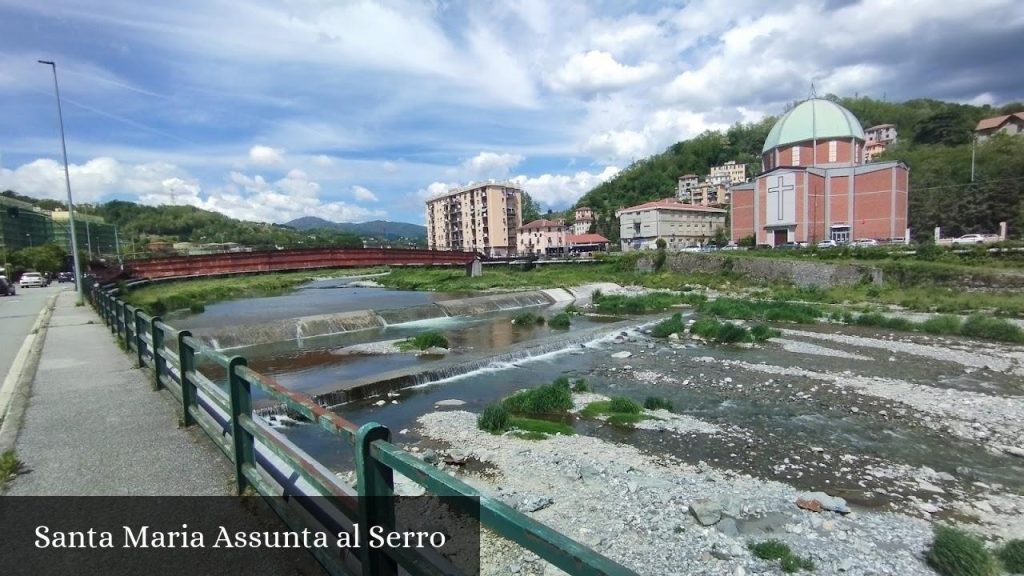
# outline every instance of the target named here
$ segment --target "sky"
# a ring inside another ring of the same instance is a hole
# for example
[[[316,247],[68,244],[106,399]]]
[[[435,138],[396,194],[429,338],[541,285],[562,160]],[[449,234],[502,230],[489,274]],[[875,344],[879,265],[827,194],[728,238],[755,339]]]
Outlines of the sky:
[[[544,208],[563,209],[629,164],[704,131],[781,113],[787,103],[808,97],[812,81],[817,93],[905,100],[918,97],[994,105],[1023,99],[1024,4],[1018,0],[928,1],[909,0],[727,1],[507,1],[181,0],[157,3],[134,0],[0,0],[0,187],[39,198],[66,198],[52,72],[39,59],[57,62],[74,201],[130,200],[152,205],[193,205],[243,219],[282,223],[305,215],[352,222],[380,219],[423,223],[425,199],[455,186],[489,179],[518,181]]]

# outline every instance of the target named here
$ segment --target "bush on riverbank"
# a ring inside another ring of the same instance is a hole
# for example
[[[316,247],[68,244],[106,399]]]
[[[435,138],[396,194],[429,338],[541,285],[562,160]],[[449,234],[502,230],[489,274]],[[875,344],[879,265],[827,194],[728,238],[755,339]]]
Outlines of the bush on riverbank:
[[[483,411],[476,421],[479,429],[495,434],[499,434],[504,432],[509,428],[510,422],[510,415],[508,410],[501,404],[492,404],[485,407]]]
[[[523,312],[516,315],[512,320],[512,324],[519,326],[532,326],[543,325],[545,321],[544,317],[538,314],[531,312]]]
[[[521,391],[506,398],[502,401],[502,405],[511,413],[519,415],[551,415],[560,414],[572,408],[573,404],[567,378],[564,386],[559,382],[547,385],[543,385],[533,389]]]
[[[998,567],[992,555],[980,539],[962,530],[948,526],[939,525],[934,528],[934,541],[926,556],[927,564],[943,576],[995,576],[998,572]]]
[[[685,325],[682,320],[682,317],[680,313],[676,313],[671,317],[659,323],[652,328],[652,335],[659,338],[668,338],[672,333],[681,334],[685,331]]]
[[[635,296],[619,295],[606,295],[595,293],[594,302],[598,311],[609,314],[641,314],[662,311],[679,304],[688,304],[695,305],[706,301],[706,297],[702,294],[678,294],[666,292],[654,292]]]
[[[973,315],[964,320],[955,316],[945,315],[937,316],[921,322],[917,322],[904,318],[887,316],[877,313],[844,316],[844,321],[849,324],[910,332],[924,332],[937,335],[958,335],[967,337],[1014,343],[1024,342],[1024,330],[1007,320],[980,315]]]
[[[432,348],[441,348],[448,349],[450,345],[448,340],[440,333],[436,331],[429,331],[417,335],[404,341],[399,343],[399,348],[405,350],[426,350]]]
[[[779,560],[782,571],[786,573],[792,573],[802,570],[812,571],[816,567],[811,559],[801,557],[792,552],[788,545],[775,539],[748,545],[755,557],[765,560]]]
[[[643,409],[639,404],[629,398],[621,397],[616,397],[609,400],[591,402],[580,412],[581,416],[588,418],[595,418],[606,415],[608,423],[618,426],[631,426],[642,420],[650,418],[642,413]]]
[[[644,408],[650,410],[663,409],[669,411],[673,411],[673,403],[666,399],[659,397],[646,397],[644,404]]]
[[[735,319],[787,322],[806,324],[812,324],[825,315],[825,311],[822,307],[808,304],[779,301],[769,301],[747,300],[723,297],[700,305],[699,311],[706,314]]]
[[[737,343],[753,343],[762,342],[781,335],[779,331],[759,324],[750,329],[735,323],[721,321],[711,318],[703,318],[693,323],[690,328],[691,333],[701,337],[711,342],[726,344]]]
[[[571,324],[570,316],[567,313],[563,312],[554,316],[548,321],[548,325],[552,328],[565,330],[570,328]]]
[[[1015,539],[1007,542],[998,552],[998,556],[1006,571],[1015,574],[1024,574],[1024,540],[1019,539]]]

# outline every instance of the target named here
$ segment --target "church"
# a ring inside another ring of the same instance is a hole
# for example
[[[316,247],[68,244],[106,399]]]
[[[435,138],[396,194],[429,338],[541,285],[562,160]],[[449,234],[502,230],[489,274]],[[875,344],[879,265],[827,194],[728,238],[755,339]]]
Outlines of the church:
[[[901,161],[864,162],[865,133],[859,121],[849,110],[829,100],[813,98],[801,103],[783,115],[771,129],[762,149],[762,173],[751,182],[731,187],[731,239],[735,242],[753,235],[757,245],[777,246],[789,242],[816,244],[825,239],[843,243],[861,239],[895,240],[907,237],[909,169]]]

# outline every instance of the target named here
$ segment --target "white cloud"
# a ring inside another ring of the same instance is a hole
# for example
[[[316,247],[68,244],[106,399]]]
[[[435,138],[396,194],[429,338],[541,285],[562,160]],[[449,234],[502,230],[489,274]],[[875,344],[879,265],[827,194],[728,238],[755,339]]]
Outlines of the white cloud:
[[[376,202],[379,200],[376,194],[375,194],[370,190],[362,186],[354,185],[352,188],[353,197],[358,201],[372,202]]]
[[[417,198],[423,201],[445,194],[451,189],[458,187],[458,185],[453,183],[433,182],[425,188],[417,189],[416,196]]]
[[[576,202],[581,196],[593,188],[615,176],[619,171],[618,167],[608,166],[598,173],[593,173],[581,171],[571,175],[561,175],[545,174],[534,177],[521,175],[514,178],[533,199],[544,205],[553,209],[561,209]]]
[[[648,62],[635,66],[622,65],[608,52],[594,50],[579,54],[574,54],[563,67],[554,74],[550,81],[551,86],[557,90],[589,93],[598,91],[619,89],[646,81],[658,73],[659,69],[657,64]]]
[[[334,161],[330,156],[320,154],[313,157],[311,161],[315,165],[319,167],[331,167],[334,163]]]
[[[512,169],[524,160],[523,156],[516,154],[501,154],[490,152],[480,152],[479,154],[463,163],[463,168],[468,171],[470,176],[476,178],[506,178]]]
[[[170,194],[180,188],[182,195],[190,195],[189,188],[198,186],[197,182],[176,166],[161,162],[132,165],[125,165],[111,157],[98,157],[81,164],[69,164],[69,172],[74,202],[96,202],[115,191],[127,192],[147,196],[164,194],[170,199]],[[32,197],[66,200],[66,185],[63,165],[51,159],[41,158],[12,169],[0,169],[0,188],[13,190]]]
[[[267,166],[281,165],[284,161],[283,150],[261,145],[253,145],[249,151],[249,159],[252,164]]]

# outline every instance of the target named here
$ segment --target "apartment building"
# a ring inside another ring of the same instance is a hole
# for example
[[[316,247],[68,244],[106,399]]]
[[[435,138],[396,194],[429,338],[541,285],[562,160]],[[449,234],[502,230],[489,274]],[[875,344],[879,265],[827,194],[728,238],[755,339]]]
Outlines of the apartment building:
[[[510,182],[490,182],[474,184],[455,189],[426,201],[427,238],[429,249],[442,250],[475,251],[490,256],[509,256],[517,250],[517,230],[522,224],[522,190],[517,184]]]
[[[517,231],[517,249],[519,256],[528,254],[540,256],[561,254],[565,252],[568,228],[562,220],[554,220],[540,219],[520,226]]]
[[[738,163],[735,161],[729,161],[720,166],[714,166],[710,168],[710,172],[707,180],[714,183],[735,184],[745,183],[747,179],[746,170],[746,164]]]
[[[588,207],[580,207],[575,210],[575,219],[572,229],[572,233],[576,235],[583,235],[588,233],[593,225],[596,223],[596,216],[593,210]]]
[[[978,141],[983,142],[994,135],[1000,133],[1015,136],[1020,134],[1024,134],[1024,112],[988,118],[981,120],[975,129],[975,133]]]
[[[685,203],[673,198],[668,198],[622,209],[615,213],[620,221],[621,247],[623,251],[629,251],[655,248],[658,239],[664,239],[669,249],[681,249],[688,246],[704,244],[715,235],[716,230],[725,228],[726,210],[700,205]]]
[[[893,124],[880,124],[864,130],[866,143],[871,143],[878,142],[886,145],[895,142],[898,136],[897,127]]]
[[[686,174],[678,177],[677,184],[676,198],[680,200],[689,202],[692,198],[692,189],[697,186],[698,186],[699,180],[698,176],[693,174]]]

